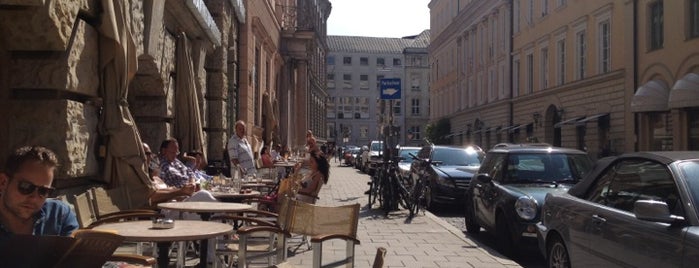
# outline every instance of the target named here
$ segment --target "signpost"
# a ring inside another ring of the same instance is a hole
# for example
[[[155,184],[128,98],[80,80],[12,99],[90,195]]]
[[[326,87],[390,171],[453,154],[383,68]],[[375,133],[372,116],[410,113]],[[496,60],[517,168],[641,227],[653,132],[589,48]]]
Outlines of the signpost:
[[[381,79],[380,82],[381,100],[401,100],[401,82],[400,78],[389,78],[387,79]]]

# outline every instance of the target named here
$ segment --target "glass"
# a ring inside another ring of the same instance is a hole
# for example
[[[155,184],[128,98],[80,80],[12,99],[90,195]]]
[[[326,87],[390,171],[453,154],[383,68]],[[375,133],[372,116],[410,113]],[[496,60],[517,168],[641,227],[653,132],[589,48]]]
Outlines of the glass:
[[[39,196],[44,198],[52,194],[55,189],[56,188],[35,185],[25,180],[20,180],[17,185],[17,189],[20,194],[26,195],[30,195],[36,191],[37,191]]]

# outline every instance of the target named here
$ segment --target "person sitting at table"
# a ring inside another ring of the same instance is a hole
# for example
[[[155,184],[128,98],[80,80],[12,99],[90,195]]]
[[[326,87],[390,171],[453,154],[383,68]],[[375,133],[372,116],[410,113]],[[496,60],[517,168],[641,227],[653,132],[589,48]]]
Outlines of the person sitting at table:
[[[181,188],[188,184],[193,184],[196,176],[192,170],[176,157],[180,154],[178,140],[171,138],[165,140],[161,143],[159,159],[160,163],[160,176],[167,185],[172,187]]]
[[[297,195],[297,199],[309,203],[315,203],[315,199],[318,199],[318,194],[323,184],[327,184],[329,177],[329,163],[326,157],[324,157],[320,151],[310,151],[310,157],[308,162],[309,166],[309,170],[305,172],[304,177],[301,181],[301,186],[298,191]],[[303,172],[302,164],[300,163],[296,165],[296,172]]]
[[[191,169],[192,169],[196,177],[196,181],[200,182],[204,180],[209,180],[213,179],[213,176],[206,174],[203,169],[206,167],[206,163],[203,157],[203,153],[197,150],[193,150],[183,156],[187,158],[186,165]]]
[[[281,161],[282,159],[282,157],[281,152],[282,148],[280,144],[275,144],[271,150],[270,153],[270,155],[273,161]]]
[[[0,241],[14,235],[22,234],[40,236],[46,235],[69,236],[79,227],[76,215],[66,203],[53,199],[47,199],[55,189],[51,187],[58,162],[56,155],[49,149],[39,146],[26,146],[17,149],[10,154],[6,161],[4,169],[0,176]]]
[[[265,146],[266,147],[263,147],[261,151],[261,155],[262,167],[265,168],[272,168],[274,167],[274,163],[272,158],[269,152],[269,148]]]

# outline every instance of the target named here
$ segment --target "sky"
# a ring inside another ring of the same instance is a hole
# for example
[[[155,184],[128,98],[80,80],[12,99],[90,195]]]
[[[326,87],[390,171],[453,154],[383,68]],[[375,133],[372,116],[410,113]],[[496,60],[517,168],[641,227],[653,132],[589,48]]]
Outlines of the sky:
[[[429,9],[427,6],[430,0],[330,0],[332,8],[328,21],[328,35],[366,36],[377,37],[400,37],[416,35],[429,28]]]

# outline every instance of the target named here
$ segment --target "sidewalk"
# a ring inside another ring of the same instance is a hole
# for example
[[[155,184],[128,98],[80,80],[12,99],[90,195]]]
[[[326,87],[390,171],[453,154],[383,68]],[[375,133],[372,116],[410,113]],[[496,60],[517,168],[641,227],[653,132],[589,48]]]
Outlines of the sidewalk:
[[[387,251],[385,267],[521,267],[516,263],[503,257],[492,249],[480,247],[474,242],[469,239],[458,229],[428,212],[421,213],[410,222],[406,222],[408,212],[404,210],[390,213],[388,217],[384,217],[383,213],[379,208],[371,209],[366,208],[367,196],[363,194],[368,188],[369,176],[351,167],[338,167],[336,162],[331,161],[330,180],[321,190],[318,205],[334,206],[358,203],[362,205],[358,229],[358,238],[361,242],[355,249],[355,267],[371,267],[377,247],[385,247]],[[344,258],[345,241],[326,242],[323,248],[324,264]],[[312,261],[312,252],[304,246],[296,250],[295,254],[290,254],[288,261],[301,267],[311,267]]]

